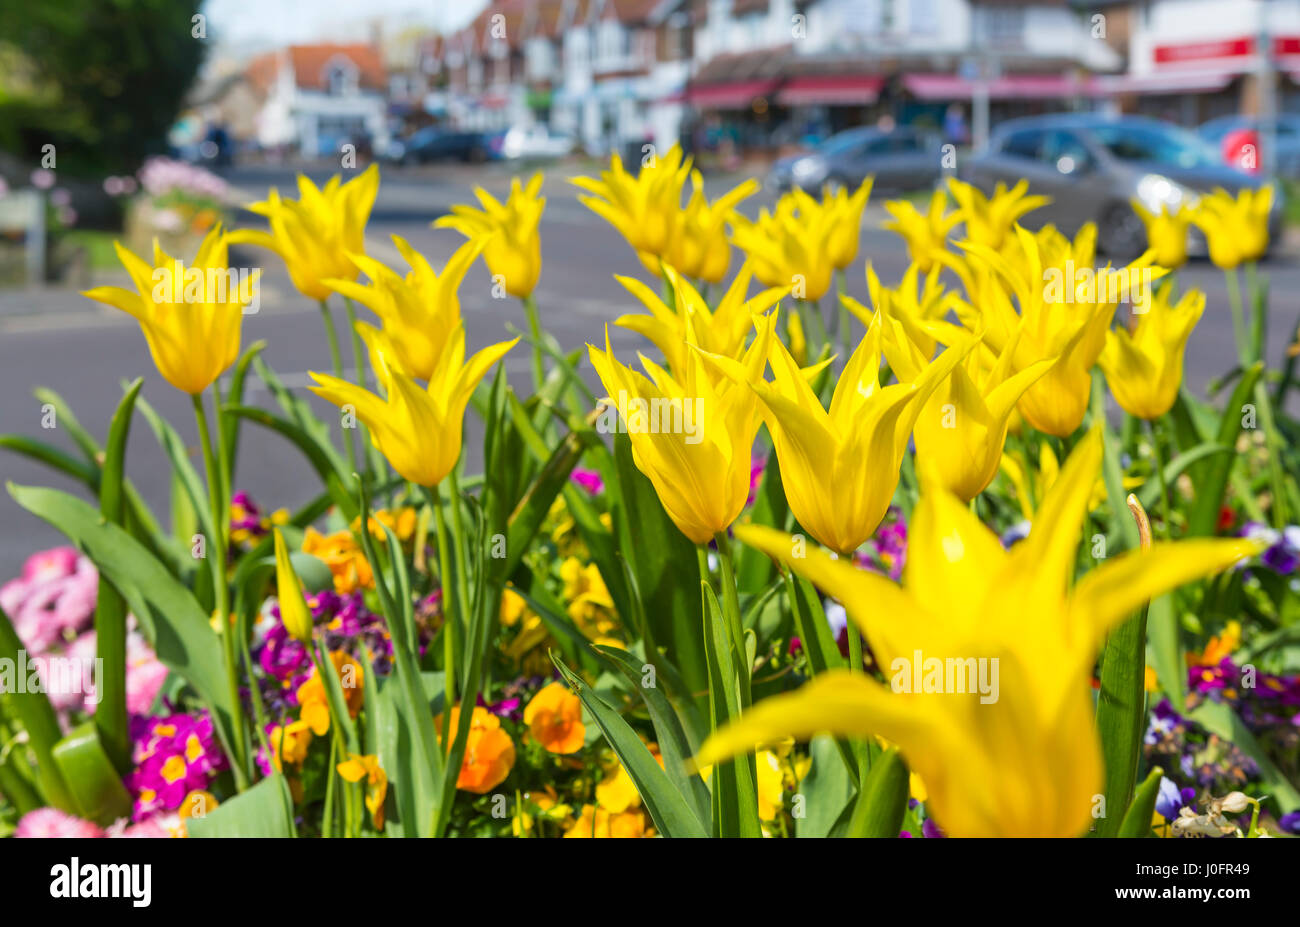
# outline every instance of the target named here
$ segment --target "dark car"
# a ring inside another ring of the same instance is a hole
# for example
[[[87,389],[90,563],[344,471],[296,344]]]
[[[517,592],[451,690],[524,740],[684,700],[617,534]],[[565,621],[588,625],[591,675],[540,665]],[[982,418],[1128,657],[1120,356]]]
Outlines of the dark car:
[[[439,160],[458,160],[473,163],[479,163],[499,155],[500,142],[490,133],[433,127],[428,127],[417,131],[404,140],[391,142],[385,154],[388,159],[403,164],[423,163]]]
[[[1049,222],[1071,236],[1089,220],[1098,226],[1098,248],[1115,259],[1126,259],[1140,254],[1146,245],[1145,227],[1130,204],[1135,198],[1151,212],[1195,202],[1199,195],[1221,187],[1234,194],[1243,188],[1260,188],[1262,180],[1223,164],[1219,154],[1198,135],[1164,122],[1143,117],[1069,114],[1009,120],[994,131],[986,151],[966,162],[961,176],[988,194],[999,181],[1011,186],[1027,178],[1030,192],[1050,196],[1053,202],[1026,215],[1023,224],[1033,229]],[[1270,222],[1271,237],[1275,240],[1281,228],[1282,198],[1280,189],[1275,195]],[[1204,236],[1193,226],[1188,244],[1192,254],[1205,253]]]
[[[886,130],[869,127],[860,127],[838,133],[806,152],[782,158],[774,163],[767,179],[768,186],[783,191],[796,186],[812,190],[824,185],[856,187],[869,175],[875,176],[873,191],[898,192],[932,187],[939,179],[941,168],[940,146],[937,138],[909,128]]]

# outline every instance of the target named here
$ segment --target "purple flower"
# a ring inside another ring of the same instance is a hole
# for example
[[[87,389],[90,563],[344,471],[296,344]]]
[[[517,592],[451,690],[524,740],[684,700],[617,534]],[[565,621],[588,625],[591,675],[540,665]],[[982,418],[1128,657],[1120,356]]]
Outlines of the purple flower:
[[[923,838],[945,838],[947,837],[933,820],[928,818],[923,822],[922,831]]]
[[[1279,820],[1279,825],[1282,830],[1287,833],[1300,835],[1300,811],[1294,811],[1282,816]]]

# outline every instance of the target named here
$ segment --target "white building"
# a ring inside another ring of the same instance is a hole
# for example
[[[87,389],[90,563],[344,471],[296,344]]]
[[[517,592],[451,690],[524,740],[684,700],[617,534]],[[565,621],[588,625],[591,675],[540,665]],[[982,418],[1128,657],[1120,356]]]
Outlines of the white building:
[[[336,157],[344,143],[361,138],[371,139],[377,146],[385,142],[386,75],[379,53],[371,45],[295,45],[256,58],[248,64],[247,77],[262,101],[257,117],[257,140],[266,149],[294,149],[305,157]]]

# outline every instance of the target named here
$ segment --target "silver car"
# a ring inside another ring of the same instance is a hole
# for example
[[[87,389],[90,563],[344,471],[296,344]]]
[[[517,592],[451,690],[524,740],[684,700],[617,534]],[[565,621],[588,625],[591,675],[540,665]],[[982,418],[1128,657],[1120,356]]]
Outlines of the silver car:
[[[767,179],[768,188],[784,191],[797,186],[807,190],[818,190],[823,184],[855,188],[869,175],[874,176],[873,192],[896,193],[932,187],[938,181],[941,169],[941,154],[938,139],[907,127],[884,130],[872,127],[859,127],[837,133],[810,150],[782,158],[773,164]]]
[[[1243,188],[1258,188],[1264,181],[1222,163],[1218,153],[1197,135],[1163,122],[1141,117],[1068,114],[1015,119],[1002,124],[993,132],[987,151],[967,161],[961,176],[987,193],[1000,181],[1010,185],[1027,178],[1030,192],[1052,197],[1051,204],[1027,214],[1023,224],[1034,229],[1050,222],[1070,236],[1089,220],[1097,224],[1099,250],[1118,261],[1136,256],[1146,248],[1145,228],[1130,204],[1135,198],[1151,212],[1195,202],[1199,195],[1221,186],[1233,194]],[[1282,193],[1276,190],[1270,222],[1271,237],[1276,240],[1282,221]],[[1205,254],[1205,240],[1193,226],[1188,244],[1192,254]]]

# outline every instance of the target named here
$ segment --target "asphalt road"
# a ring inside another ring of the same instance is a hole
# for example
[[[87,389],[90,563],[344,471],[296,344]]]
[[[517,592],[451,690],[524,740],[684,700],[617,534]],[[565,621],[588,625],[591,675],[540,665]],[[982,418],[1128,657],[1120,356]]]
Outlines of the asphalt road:
[[[169,386],[154,369],[138,326],[120,311],[101,308],[71,291],[31,300],[0,299],[0,433],[18,432],[73,449],[65,433],[43,429],[41,408],[31,389],[43,385],[64,396],[84,426],[102,437],[121,393],[121,381],[144,374],[143,395],[178,427],[199,460],[189,398]],[[559,177],[549,177],[544,190],[549,202],[542,222],[543,269],[536,295],[543,324],[567,351],[601,339],[605,323],[642,307],[612,276],[617,273],[645,276],[644,270],[622,238],[576,200],[576,189]],[[405,266],[388,236],[402,235],[439,267],[463,240],[458,233],[429,226],[455,202],[471,201],[475,181],[499,194],[509,186],[508,173],[497,165],[474,170],[448,166],[386,171],[369,229],[367,252],[397,267]],[[317,306],[293,290],[279,260],[251,247],[235,253],[232,264],[265,267],[260,311],[244,319],[243,344],[266,340],[265,358],[291,386],[304,386],[308,371],[329,369],[329,353]],[[314,476],[291,444],[249,425],[241,445],[235,483],[265,508],[300,505],[318,492]],[[1194,390],[1232,366],[1235,355],[1223,277],[1213,266],[1199,262],[1180,272],[1180,287],[1198,286],[1208,293],[1208,308],[1186,352],[1188,377]],[[471,351],[511,336],[510,327],[527,327],[518,301],[492,299],[490,275],[481,262],[473,268],[459,294]],[[0,493],[0,582],[15,575],[30,552],[62,542],[60,535]],[[1273,287],[1269,357],[1277,364],[1300,317],[1300,258],[1283,252],[1263,268]],[[169,502],[168,464],[145,422],[137,420],[128,448],[128,471],[162,523],[166,524]],[[849,278],[849,292],[866,302],[862,260],[870,257],[885,282],[895,284],[908,263],[899,238],[876,227],[884,213],[872,205],[865,216],[859,263]],[[271,184],[290,191],[294,180],[289,168],[255,167],[230,172],[231,183],[259,199]],[[73,488],[48,469],[7,452],[0,452],[0,480]],[[518,348],[506,359],[507,370],[517,390],[527,390],[530,366],[529,352]],[[640,337],[611,326],[613,344],[625,361],[646,344]],[[477,457],[482,434],[471,412],[467,438],[472,463]],[[731,178],[706,180],[711,195],[725,190]],[[771,199],[764,193],[746,205],[750,212]],[[251,401],[270,404],[266,392],[252,392]],[[322,181],[331,171],[308,171]]]

